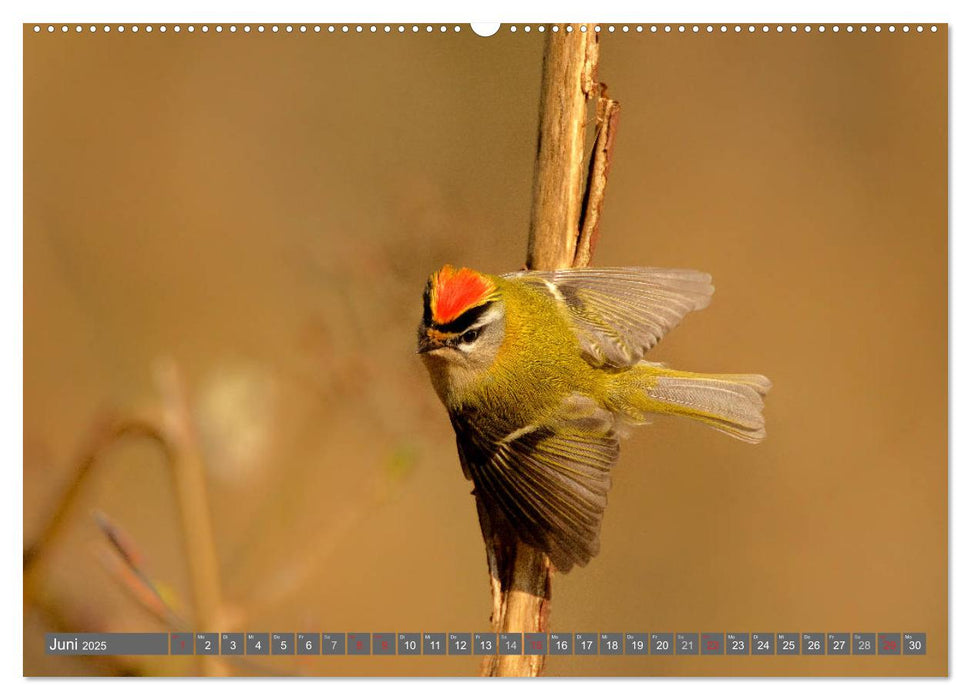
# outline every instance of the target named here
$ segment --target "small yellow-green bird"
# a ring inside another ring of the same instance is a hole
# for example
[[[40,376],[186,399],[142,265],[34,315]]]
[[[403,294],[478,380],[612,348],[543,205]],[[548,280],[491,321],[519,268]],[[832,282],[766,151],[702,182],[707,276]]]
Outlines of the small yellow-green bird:
[[[423,319],[418,330],[418,350],[455,429],[459,457],[465,476],[474,482],[474,491],[494,517],[500,516],[520,540],[546,553],[560,572],[585,564],[599,552],[599,535],[613,468],[619,454],[619,440],[630,426],[647,422],[651,413],[691,417],[739,439],[755,444],[765,436],[762,398],[772,385],[765,376],[745,374],[705,374],[677,371],[643,359],[644,355],[689,312],[706,307],[713,292],[710,275],[691,270],[650,268],[590,268],[517,272],[496,276],[447,265],[431,275],[425,288]]]

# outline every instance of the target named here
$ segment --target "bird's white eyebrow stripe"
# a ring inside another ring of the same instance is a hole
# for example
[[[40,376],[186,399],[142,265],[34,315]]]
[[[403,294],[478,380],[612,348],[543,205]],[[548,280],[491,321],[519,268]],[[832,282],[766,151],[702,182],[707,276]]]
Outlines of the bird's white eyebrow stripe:
[[[474,330],[476,331],[488,325],[501,318],[503,314],[502,309],[495,306],[488,310],[479,318],[477,322],[464,330],[461,334],[457,334],[457,341],[454,346],[463,352],[469,353],[475,344],[479,341],[479,336],[470,342],[463,342],[461,339],[464,334]]]
[[[466,331],[480,328],[491,323],[501,316],[501,310],[497,308],[491,308],[481,316],[478,322],[466,329]]]

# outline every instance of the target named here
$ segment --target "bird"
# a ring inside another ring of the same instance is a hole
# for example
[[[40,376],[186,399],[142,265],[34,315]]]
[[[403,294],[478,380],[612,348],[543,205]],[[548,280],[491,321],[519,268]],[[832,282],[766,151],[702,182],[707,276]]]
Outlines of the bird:
[[[714,291],[710,275],[695,270],[648,267],[571,268],[548,271],[528,270],[496,275],[446,265],[429,276],[423,295],[423,314],[418,329],[417,351],[426,367],[434,390],[448,412],[464,476],[474,483],[473,493],[495,518],[500,518],[519,540],[545,553],[560,573],[585,565],[600,551],[600,534],[613,468],[619,458],[621,438],[656,414],[688,417],[745,442],[758,443],[766,436],[762,402],[772,383],[760,374],[708,374],[675,370],[643,358],[689,312],[706,308]]]

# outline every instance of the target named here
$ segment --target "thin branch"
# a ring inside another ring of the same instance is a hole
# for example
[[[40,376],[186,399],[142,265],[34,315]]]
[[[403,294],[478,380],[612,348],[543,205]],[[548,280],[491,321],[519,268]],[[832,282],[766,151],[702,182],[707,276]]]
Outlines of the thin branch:
[[[598,237],[600,219],[620,105],[607,97],[606,87],[595,82],[600,49],[595,31],[581,32],[578,24],[570,32],[560,25],[560,31],[547,33],[544,56],[537,154],[534,173],[532,213],[526,266],[531,269],[554,269],[587,265]],[[501,514],[477,499],[478,513],[486,549],[493,603],[492,622],[496,632],[548,632],[553,567],[547,555],[521,542]],[[519,655],[496,655],[483,659],[482,676],[538,676],[545,666],[545,655]],[[584,152],[588,101],[597,95],[596,142],[586,170]]]
[[[99,528],[108,540],[110,547],[102,550],[101,562],[109,572],[133,598],[139,604],[167,627],[182,630],[187,628],[184,618],[166,602],[153,579],[144,571],[144,558],[134,541],[103,513],[97,510],[93,515]]]
[[[183,534],[193,592],[194,623],[197,629],[217,629],[223,611],[218,563],[212,529],[203,458],[192,420],[183,381],[174,363],[166,362],[159,365],[156,378],[162,401],[161,414],[125,418],[110,414],[98,421],[78,461],[78,467],[41,535],[25,551],[23,556],[25,600],[33,580],[32,573],[37,563],[61,531],[91,473],[105,451],[119,439],[129,435],[147,437],[158,443],[164,451],[171,471],[182,518]],[[207,675],[226,675],[226,666],[220,658],[200,655],[199,661]]]
[[[72,479],[63,493],[40,535],[35,540],[23,553],[23,564],[24,574],[28,575],[59,534],[95,465],[99,463],[104,452],[122,438],[131,436],[148,438],[158,444],[165,453],[167,462],[172,462],[166,438],[152,417],[142,416],[123,418],[109,412],[96,421],[89,438],[82,450],[77,461],[77,466],[72,475]]]
[[[156,381],[162,397],[162,424],[170,442],[174,444],[172,468],[182,520],[183,532],[193,593],[194,622],[199,630],[218,629],[223,609],[219,568],[212,526],[203,456],[192,418],[182,376],[174,362],[164,360],[156,368]],[[225,665],[216,657],[202,656],[202,665],[207,675],[225,675]]]
[[[598,89],[596,135],[590,162],[584,199],[582,222],[572,267],[585,267],[590,264],[594,250],[599,239],[599,228],[608,177],[612,161],[613,148],[619,119],[620,107],[618,102],[609,98],[606,84],[600,83]]]
[[[596,65],[599,58],[598,36],[594,31],[581,32],[578,25],[573,25],[573,32],[567,32],[564,24],[559,32],[547,32],[543,66],[538,143],[534,174],[532,210],[526,266],[531,269],[554,269],[571,266],[575,256],[578,226],[582,212],[585,125],[587,121],[587,105],[595,86]]]

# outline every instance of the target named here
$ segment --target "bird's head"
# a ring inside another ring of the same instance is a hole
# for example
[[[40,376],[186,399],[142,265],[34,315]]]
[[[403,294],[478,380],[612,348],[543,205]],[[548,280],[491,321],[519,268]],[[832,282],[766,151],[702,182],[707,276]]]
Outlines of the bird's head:
[[[504,308],[496,279],[467,268],[456,269],[448,264],[430,276],[424,292],[423,318],[418,330],[417,350],[434,375],[434,369],[446,369],[449,375],[460,374],[465,380],[491,366],[503,339],[504,331]]]

